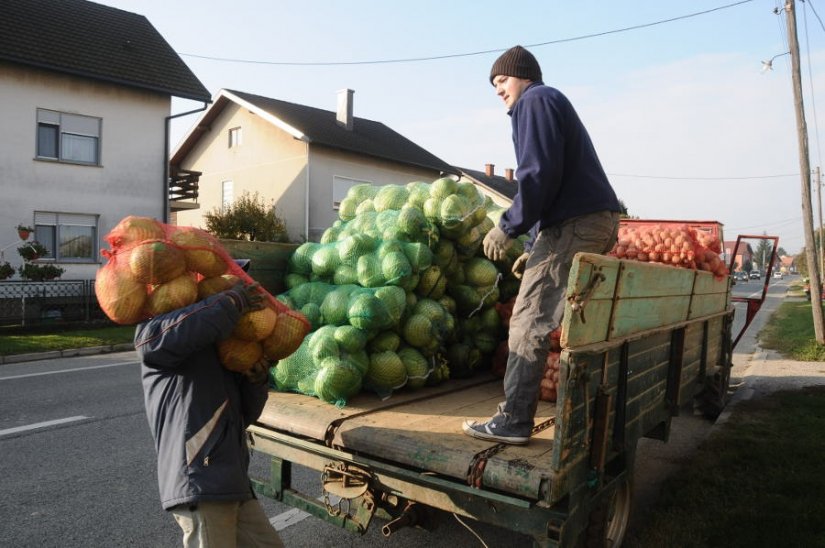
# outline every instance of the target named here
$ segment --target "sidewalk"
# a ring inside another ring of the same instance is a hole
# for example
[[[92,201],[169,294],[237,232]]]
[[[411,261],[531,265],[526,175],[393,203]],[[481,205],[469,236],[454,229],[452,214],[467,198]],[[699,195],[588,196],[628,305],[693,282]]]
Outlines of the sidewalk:
[[[636,474],[634,479],[633,508],[626,541],[631,546],[635,531],[645,523],[646,514],[658,498],[662,482],[689,461],[701,443],[727,421],[736,420],[737,404],[742,401],[780,390],[801,388],[812,385],[825,385],[825,362],[803,362],[782,358],[777,352],[759,348],[757,335],[770,317],[770,313],[759,313],[738,342],[733,358],[733,367],[731,371],[731,389],[734,393],[724,411],[715,422],[711,422],[698,415],[681,415],[672,419],[670,438],[667,443],[650,439],[641,439],[637,447]],[[789,294],[785,299],[792,300],[798,298]]]
[[[102,353],[121,352],[134,350],[134,343],[122,343],[123,344],[97,346],[41,352],[21,354],[17,354],[8,356],[0,356],[0,365],[50,359],[93,355]]]

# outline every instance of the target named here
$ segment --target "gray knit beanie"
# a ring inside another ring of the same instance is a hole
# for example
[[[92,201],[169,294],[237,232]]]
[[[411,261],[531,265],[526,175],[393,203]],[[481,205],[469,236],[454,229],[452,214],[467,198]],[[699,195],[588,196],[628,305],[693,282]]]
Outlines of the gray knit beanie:
[[[527,79],[534,81],[542,81],[542,74],[540,66],[534,56],[528,50],[518,45],[507,50],[496,60],[492,66],[490,74],[490,79],[491,85],[496,76],[501,75]]]

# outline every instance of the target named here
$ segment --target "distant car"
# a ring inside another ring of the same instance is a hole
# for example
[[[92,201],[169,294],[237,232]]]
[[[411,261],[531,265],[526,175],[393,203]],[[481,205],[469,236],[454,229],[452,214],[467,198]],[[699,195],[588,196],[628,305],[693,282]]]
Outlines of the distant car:
[[[737,281],[745,281],[745,283],[748,279],[748,274],[743,271],[738,271],[734,273],[734,279]]]
[[[773,278],[776,279],[783,279],[784,276],[783,275],[781,271],[775,271],[773,274]]]
[[[761,280],[761,272],[757,270],[755,270],[750,272],[749,277],[751,279]]]

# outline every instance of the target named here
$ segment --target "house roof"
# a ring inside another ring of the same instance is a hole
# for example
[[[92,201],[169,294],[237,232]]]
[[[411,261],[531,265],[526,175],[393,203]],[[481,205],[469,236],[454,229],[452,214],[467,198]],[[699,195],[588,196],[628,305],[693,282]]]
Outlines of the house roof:
[[[738,250],[739,254],[753,255],[753,251],[752,247],[749,242],[744,241],[740,241]],[[724,241],[724,248],[727,253],[733,253],[735,247],[737,243],[737,240],[731,240],[727,241]]]
[[[194,100],[209,101],[210,93],[165,40],[144,16],[83,0],[16,0],[3,3],[0,19],[0,60],[157,92]]]
[[[462,173],[483,186],[513,201],[518,189],[518,186],[515,180],[509,182],[505,177],[496,175],[491,176],[487,176],[486,172],[462,168],[458,168]]]
[[[235,103],[255,113],[295,137],[315,145],[319,145],[442,172],[457,173],[455,168],[382,123],[354,116],[352,130],[348,130],[337,122],[335,112],[237,91],[223,89],[171,157],[171,163],[176,166],[188,153],[196,143],[202,131],[231,103]]]

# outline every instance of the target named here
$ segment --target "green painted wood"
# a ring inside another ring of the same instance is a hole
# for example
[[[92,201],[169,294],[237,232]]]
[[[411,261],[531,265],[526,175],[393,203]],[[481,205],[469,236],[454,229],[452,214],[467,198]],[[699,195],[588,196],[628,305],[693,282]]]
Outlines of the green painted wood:
[[[576,347],[603,341],[609,341],[658,327],[703,317],[726,310],[730,305],[729,282],[727,278],[718,279],[706,272],[590,254],[578,254],[572,265],[568,288],[568,301],[562,325],[562,346]],[[605,279],[594,288],[585,304],[583,312],[574,311],[570,299],[586,292],[590,279],[598,273],[604,274]]]
[[[583,318],[580,313],[565,313],[562,323],[562,337],[560,343],[566,347],[575,347],[594,342],[607,340],[613,303],[612,299],[592,300],[586,304]]]
[[[621,264],[618,260],[599,255],[580,253],[575,257],[568,280],[568,310],[563,317],[561,345],[566,346],[577,346],[607,339],[616,284]],[[583,313],[572,313],[570,299],[583,294],[595,275],[601,275],[605,278],[591,288]]]
[[[695,271],[693,270],[650,263],[627,260],[622,260],[623,266],[617,292],[619,298],[633,298],[656,297],[683,295],[690,295],[694,284]]]
[[[710,315],[723,310],[728,306],[728,293],[713,293],[715,294],[694,295],[691,302],[688,320]]]
[[[283,283],[288,259],[299,245],[286,243],[231,240],[224,239],[219,241],[234,259],[251,259],[248,275],[258,282],[274,296],[286,290]]]
[[[696,281],[694,287],[693,293],[699,295],[717,293],[728,293],[730,280],[726,277],[722,278],[716,278],[712,273],[701,271],[696,271]]]

